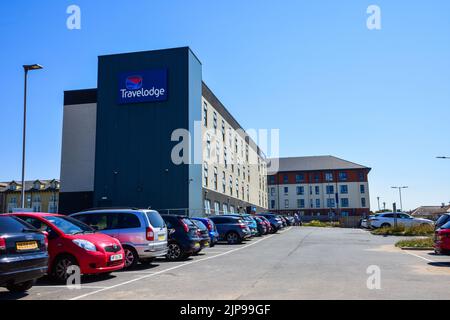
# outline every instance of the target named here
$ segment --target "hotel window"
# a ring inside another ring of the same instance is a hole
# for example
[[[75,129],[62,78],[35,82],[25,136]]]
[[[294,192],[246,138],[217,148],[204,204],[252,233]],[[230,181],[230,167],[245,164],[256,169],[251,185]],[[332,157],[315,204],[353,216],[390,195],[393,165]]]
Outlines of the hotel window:
[[[250,201],[250,188],[248,184],[247,187],[247,201]]]
[[[350,207],[349,206],[349,199],[347,198],[341,198],[341,207],[344,208]]]
[[[208,109],[207,104],[208,103],[204,102],[203,109],[203,123],[206,128],[208,124]]]
[[[319,186],[315,186],[315,194],[318,195],[320,194],[320,190]]]
[[[220,142],[218,141],[216,141],[216,161],[219,165],[220,163]]]
[[[342,181],[347,181],[348,176],[346,172],[339,172],[339,180]]]
[[[269,176],[269,183],[271,184],[275,184],[275,176],[271,175],[273,176]]]
[[[320,208],[320,199],[316,199],[316,208]]]
[[[313,193],[313,189],[311,185],[309,188],[309,194],[312,195]]]
[[[288,183],[289,182],[289,178],[287,174],[286,174],[284,175],[283,176],[283,183]]]
[[[242,196],[241,194],[243,200],[245,196],[245,190],[244,186],[242,186],[241,190],[242,192]]]
[[[313,199],[310,199],[310,208],[314,208],[314,206]]]
[[[329,182],[332,181],[333,181],[333,173],[329,172],[325,173],[325,180]]]
[[[244,166],[242,172],[243,178],[245,181],[246,177],[246,167]]]
[[[207,199],[206,198],[204,204],[205,208],[204,208],[205,210],[205,214],[211,214],[211,201]]]
[[[365,174],[363,172],[359,172],[358,175],[359,181],[365,181]]]
[[[228,205],[224,203],[223,206],[223,214],[228,214]]]
[[[215,132],[216,134],[217,132],[217,126],[218,128],[217,121],[217,114],[214,110],[213,115],[213,125]]]
[[[235,187],[236,185],[236,197],[239,198],[239,181],[236,177]]]
[[[217,190],[218,190],[218,175],[217,168],[214,168],[214,189]]]
[[[241,142],[241,157],[244,157],[244,144],[242,139]]]
[[[208,165],[205,161],[204,166],[204,186],[207,187],[208,185]]]
[[[333,198],[328,198],[327,201],[327,207],[330,208],[334,208],[335,206],[335,199]]]
[[[275,200],[271,200],[271,209],[275,209]]]
[[[228,147],[224,146],[224,167],[227,168],[228,166],[228,157],[227,148]]]
[[[225,193],[226,193],[226,175],[225,171],[223,171],[222,180],[222,192]]]
[[[228,128],[229,132],[228,130],[229,136],[228,143],[231,148],[232,144],[232,131],[231,127]]]
[[[231,175],[229,178],[229,183],[230,195],[233,195],[233,179]]]
[[[365,193],[365,186],[364,185],[360,185],[360,193],[363,194]]]
[[[249,159],[249,147],[250,146],[246,145],[246,160],[248,163]]]
[[[304,195],[304,187],[302,186],[297,186],[296,189],[297,195]]]
[[[240,178],[241,175],[241,170],[239,164],[237,167],[237,173]]]
[[[343,194],[348,194],[348,186],[346,185],[341,185],[340,188],[340,193]]]
[[[207,147],[207,153],[206,158],[209,159],[211,158],[211,137],[208,133],[206,137]]]
[[[300,208],[305,208],[305,200],[303,199],[298,199],[297,202],[297,207]]]
[[[235,137],[235,152],[237,155],[238,151],[238,139],[239,138]]]
[[[320,174],[315,174],[314,179],[315,182],[318,183],[320,182]]]
[[[361,198],[361,205],[362,207],[366,207],[366,199],[365,198]]]
[[[225,123],[223,119],[222,121],[222,139],[225,144]]]
[[[289,208],[289,200],[287,199],[285,199],[284,204],[285,202],[285,207],[286,209]]]
[[[270,189],[271,196],[275,196],[275,189],[276,188],[272,187]]]
[[[296,183],[300,183],[304,181],[304,175],[302,174],[297,174],[296,177]]]
[[[331,195],[329,194],[334,194],[334,186],[330,185],[327,185],[326,188],[326,194]]]
[[[284,187],[284,194],[287,195],[288,195],[289,191],[289,188],[288,187]]]
[[[214,202],[214,213],[216,214],[220,214],[220,203],[218,202]]]

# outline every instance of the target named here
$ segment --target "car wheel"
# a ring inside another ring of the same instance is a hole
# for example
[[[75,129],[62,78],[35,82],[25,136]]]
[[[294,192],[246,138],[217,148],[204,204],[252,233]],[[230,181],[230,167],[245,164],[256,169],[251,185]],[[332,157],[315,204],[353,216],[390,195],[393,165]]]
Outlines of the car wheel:
[[[168,246],[168,252],[166,256],[168,261],[177,261],[183,259],[185,256],[182,249],[179,244],[175,243],[170,243]]]
[[[35,283],[35,280],[32,280],[24,282],[15,284],[8,284],[7,287],[8,290],[13,293],[22,293],[27,291],[32,288],[32,287]]]
[[[78,266],[78,264],[74,257],[67,255],[58,257],[54,263],[54,264],[52,272],[52,277],[59,282],[65,282],[69,276],[68,272],[67,271],[69,267],[74,266]]]
[[[229,245],[230,244],[237,244],[242,242],[242,241],[239,235],[235,232],[230,232],[226,235],[226,239]]]
[[[139,257],[135,249],[131,247],[125,246],[123,247],[124,251],[125,261],[124,269],[130,269],[136,266],[137,262],[138,264]]]
[[[388,223],[383,223],[381,226],[381,228],[388,228],[392,226]]]

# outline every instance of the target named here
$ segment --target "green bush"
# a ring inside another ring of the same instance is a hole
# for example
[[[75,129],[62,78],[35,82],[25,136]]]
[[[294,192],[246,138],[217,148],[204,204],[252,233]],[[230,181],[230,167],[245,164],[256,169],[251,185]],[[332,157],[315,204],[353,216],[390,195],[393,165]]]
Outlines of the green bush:
[[[414,239],[402,240],[396,243],[396,247],[405,248],[432,248],[434,244],[434,241],[432,237],[428,237],[426,238],[418,238]]]
[[[303,226],[316,227],[338,227],[340,226],[339,222],[323,222],[316,220],[314,220],[309,222],[303,223]]]
[[[417,225],[410,227],[406,227],[403,225],[399,225],[396,227],[385,227],[373,230],[371,234],[378,235],[383,235],[406,236],[426,236],[430,235],[434,233],[434,227],[431,225]]]

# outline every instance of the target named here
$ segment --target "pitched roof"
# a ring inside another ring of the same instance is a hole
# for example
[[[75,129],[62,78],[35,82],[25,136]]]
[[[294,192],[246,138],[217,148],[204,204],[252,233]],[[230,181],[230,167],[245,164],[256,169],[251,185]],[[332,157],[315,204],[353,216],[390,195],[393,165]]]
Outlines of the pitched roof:
[[[292,157],[269,159],[270,163],[268,167],[269,173],[283,172],[292,171],[310,171],[333,170],[358,169],[366,169],[371,170],[371,168],[358,164],[336,157],[329,155],[324,156],[314,156],[296,157]],[[278,159],[278,165],[276,164]]]
[[[412,211],[411,215],[415,216],[426,215],[440,215],[450,211],[450,205],[445,205],[443,206],[423,206],[419,207]]]
[[[56,180],[59,184],[59,179],[52,179],[44,180],[36,179],[38,180],[33,180],[25,181],[25,190],[28,191],[32,190],[34,188],[34,184],[35,182],[39,182],[43,184],[44,188],[39,190],[45,191],[43,190],[48,190],[52,189],[52,182]],[[9,185],[13,183],[18,184],[16,185],[21,186],[21,182],[20,182],[13,180],[14,181],[6,182],[0,182],[0,192],[4,192],[9,191]],[[3,188],[2,185],[6,185]],[[20,189],[19,189],[15,191],[20,191]]]

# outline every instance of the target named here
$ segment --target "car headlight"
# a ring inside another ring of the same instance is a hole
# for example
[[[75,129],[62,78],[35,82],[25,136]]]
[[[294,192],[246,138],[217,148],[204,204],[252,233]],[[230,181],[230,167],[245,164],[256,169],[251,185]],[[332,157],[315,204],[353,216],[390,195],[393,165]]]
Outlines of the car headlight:
[[[86,240],[80,239],[76,239],[72,241],[78,246],[88,251],[97,251],[96,246],[91,242]]]

